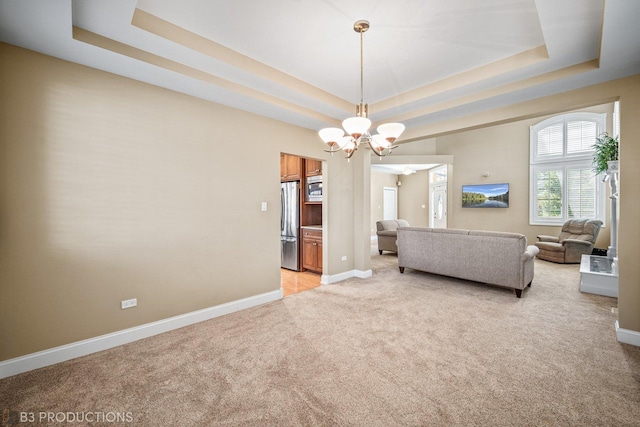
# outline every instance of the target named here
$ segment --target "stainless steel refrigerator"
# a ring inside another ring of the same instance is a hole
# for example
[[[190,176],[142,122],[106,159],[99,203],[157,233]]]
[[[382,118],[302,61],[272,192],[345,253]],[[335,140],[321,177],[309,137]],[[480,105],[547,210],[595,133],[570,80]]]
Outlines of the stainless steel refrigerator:
[[[281,267],[296,271],[299,271],[298,247],[299,249],[299,213],[300,209],[299,204],[299,182],[294,181],[290,182],[285,182],[281,183]]]

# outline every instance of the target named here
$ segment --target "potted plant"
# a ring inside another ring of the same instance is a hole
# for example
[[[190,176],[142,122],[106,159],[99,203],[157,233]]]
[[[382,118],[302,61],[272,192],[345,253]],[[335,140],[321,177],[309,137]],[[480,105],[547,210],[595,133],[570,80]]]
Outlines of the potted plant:
[[[618,172],[618,153],[619,141],[617,135],[615,138],[611,137],[608,133],[604,132],[596,138],[596,142],[593,147],[594,148],[593,169],[596,175],[607,171],[610,166],[610,162],[615,162],[613,168]]]

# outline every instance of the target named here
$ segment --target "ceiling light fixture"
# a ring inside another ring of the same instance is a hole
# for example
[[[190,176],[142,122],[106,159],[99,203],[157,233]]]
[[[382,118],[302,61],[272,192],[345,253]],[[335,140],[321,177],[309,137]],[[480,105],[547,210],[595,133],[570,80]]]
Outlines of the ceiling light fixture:
[[[409,175],[415,173],[416,171],[412,169],[412,168],[408,166],[404,166],[402,169],[402,173],[405,175]]]
[[[369,29],[370,25],[367,20],[359,20],[354,25],[354,31],[360,34],[360,63],[361,97],[360,104],[356,106],[356,116],[347,119],[342,122],[343,129],[337,128],[325,128],[319,131],[319,137],[330,147],[326,151],[332,155],[340,150],[345,150],[348,161],[353,156],[361,143],[366,142],[375,153],[381,158],[389,154],[398,146],[393,144],[406,128],[402,123],[393,123],[383,124],[377,127],[378,134],[372,136],[369,131],[372,122],[368,119],[368,104],[364,104],[363,87],[363,33]]]

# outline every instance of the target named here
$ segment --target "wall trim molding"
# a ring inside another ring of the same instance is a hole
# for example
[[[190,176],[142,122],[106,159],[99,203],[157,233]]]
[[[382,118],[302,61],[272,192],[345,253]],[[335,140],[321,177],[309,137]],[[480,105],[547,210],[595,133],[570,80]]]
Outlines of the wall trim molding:
[[[323,274],[321,277],[321,284],[333,284],[354,277],[364,279],[368,278],[372,276],[372,270],[370,269],[365,271],[361,270],[352,270],[340,273],[333,275],[327,275]]]
[[[640,332],[628,329],[620,328],[618,320],[615,324],[616,335],[619,342],[636,346],[640,347]]]
[[[282,289],[269,292],[214,306],[172,317],[111,333],[68,344],[7,360],[0,362],[0,379],[48,366],[122,345],[221,316],[245,309],[282,299],[283,295]]]

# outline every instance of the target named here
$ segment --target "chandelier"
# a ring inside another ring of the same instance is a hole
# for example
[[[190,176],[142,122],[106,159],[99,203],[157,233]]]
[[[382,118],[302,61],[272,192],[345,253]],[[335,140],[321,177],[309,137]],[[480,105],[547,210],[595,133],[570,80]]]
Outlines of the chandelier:
[[[348,161],[357,150],[361,143],[368,143],[369,147],[381,158],[389,154],[398,146],[393,144],[406,128],[402,123],[393,123],[383,124],[377,127],[378,134],[372,135],[369,131],[372,122],[368,119],[368,105],[364,103],[363,88],[363,33],[369,29],[370,25],[367,20],[360,20],[354,23],[354,31],[360,34],[360,83],[361,95],[360,104],[356,106],[356,116],[348,118],[341,123],[344,129],[336,128],[322,128],[318,133],[320,137],[330,148],[324,151],[333,154],[341,150],[345,151]]]

